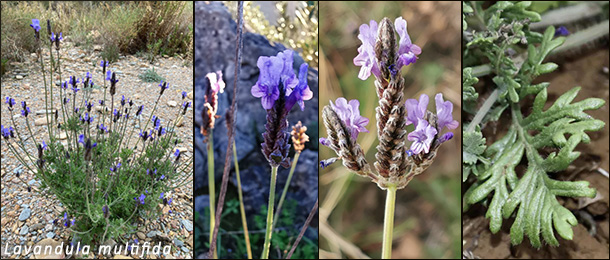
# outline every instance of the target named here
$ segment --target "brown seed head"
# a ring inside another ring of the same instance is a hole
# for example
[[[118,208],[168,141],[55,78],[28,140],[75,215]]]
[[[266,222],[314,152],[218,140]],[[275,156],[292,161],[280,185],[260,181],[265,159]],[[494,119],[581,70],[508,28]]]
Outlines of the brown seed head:
[[[292,137],[293,146],[296,152],[299,153],[304,149],[305,143],[309,141],[309,137],[306,133],[307,129],[307,127],[302,125],[301,121],[298,121],[298,123],[292,127],[291,135]]]

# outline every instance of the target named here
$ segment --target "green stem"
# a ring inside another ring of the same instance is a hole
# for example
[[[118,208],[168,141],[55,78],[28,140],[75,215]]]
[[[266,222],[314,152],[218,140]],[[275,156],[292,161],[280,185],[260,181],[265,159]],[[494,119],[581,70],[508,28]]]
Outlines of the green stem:
[[[386,204],[385,208],[384,227],[383,232],[382,255],[381,259],[391,259],[392,245],[393,229],[395,206],[396,190],[397,190],[396,186],[392,185],[393,186],[388,186],[387,191]]]
[[[287,192],[289,186],[296,167],[300,153],[301,152],[297,152],[294,157],[288,177],[284,187],[283,190],[282,194],[280,198],[273,222],[273,230],[274,228],[277,223],[281,213],[282,206],[286,196]]]
[[[263,248],[263,252],[261,258],[262,259],[268,259],[271,240],[272,235],[273,217],[274,200],[275,196],[276,177],[278,168],[278,166],[272,166],[270,186],[269,197],[269,202],[267,216],[265,240]]]
[[[210,232],[209,241],[211,246],[213,235],[212,237],[212,232],[215,226],[215,183],[214,164],[214,160],[213,137],[213,133],[211,130],[208,137],[208,177],[209,197],[210,219]],[[217,259],[217,253],[215,250],[213,259]]]
[[[248,259],[252,259],[252,255],[247,224],[246,217],[246,215],[244,207],[242,191],[241,184],[238,161],[236,150],[236,145],[234,141],[233,144],[233,153],[235,169],[237,181],[238,189],[238,196],[240,204],[240,208],[242,223],[244,231],[244,234],[247,250]]]

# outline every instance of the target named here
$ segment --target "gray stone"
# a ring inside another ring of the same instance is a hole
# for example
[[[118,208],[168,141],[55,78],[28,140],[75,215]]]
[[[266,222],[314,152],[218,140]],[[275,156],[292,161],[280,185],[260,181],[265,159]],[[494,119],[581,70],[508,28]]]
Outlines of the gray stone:
[[[24,225],[21,229],[19,234],[21,235],[25,235],[29,233],[29,227],[26,225]]]
[[[156,236],[157,236],[157,231],[151,231],[146,234],[146,235],[148,238],[152,238]]]
[[[44,226],[44,224],[42,223],[38,223],[33,225],[29,228],[33,231],[36,231],[43,228]]]
[[[184,246],[184,242],[176,238],[175,237],[173,241],[176,246],[176,247],[180,247]]]
[[[189,232],[191,232],[193,230],[193,226],[191,222],[189,220],[183,219],[181,221],[185,229]]]
[[[48,232],[46,235],[46,237],[50,239],[54,238],[55,234],[54,232]]]
[[[184,251],[186,253],[190,252],[189,251],[189,249],[187,247],[183,246],[181,247],[182,251]]]
[[[19,217],[19,221],[24,221],[28,219],[29,218],[31,214],[31,210],[29,208],[25,208],[21,213]]]
[[[36,184],[36,180],[30,180],[28,183],[28,185],[32,186],[32,185]]]

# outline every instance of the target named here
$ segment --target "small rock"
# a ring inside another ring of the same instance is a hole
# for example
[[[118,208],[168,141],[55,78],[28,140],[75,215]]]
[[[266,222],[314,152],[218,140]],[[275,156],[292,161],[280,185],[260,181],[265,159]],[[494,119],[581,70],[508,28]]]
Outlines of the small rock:
[[[48,232],[46,235],[47,238],[50,239],[54,238],[55,234],[54,232]]]
[[[65,132],[61,132],[59,135],[59,140],[63,140],[67,139],[67,133]]]
[[[39,126],[46,125],[48,121],[47,122],[47,117],[45,116],[46,117],[39,118],[35,120],[35,126]]]
[[[173,241],[174,243],[177,247],[181,247],[184,246],[184,242],[176,238],[175,237]]]
[[[43,228],[44,226],[44,224],[42,223],[38,223],[33,225],[32,225],[30,229],[33,231],[36,231]]]
[[[186,253],[190,252],[189,251],[189,249],[187,247],[183,246],[181,247],[182,251],[184,251]]]
[[[93,51],[102,51],[103,49],[102,45],[94,45],[93,47]]]
[[[157,231],[151,231],[147,233],[146,236],[150,238],[152,238],[156,236],[157,235]]]
[[[192,91],[188,93],[187,96],[188,98],[192,100],[193,98],[193,96],[194,92]]]
[[[120,255],[116,255],[112,258],[115,259],[133,259],[133,258],[126,256]]]
[[[172,107],[176,107],[177,106],[177,102],[175,101],[168,101],[168,106]]]
[[[19,233],[21,235],[25,235],[29,233],[29,227],[26,225],[24,225],[21,229]]]
[[[177,147],[175,148],[181,152],[179,153],[183,153],[187,151],[187,148],[185,147]]]
[[[21,221],[24,221],[28,219],[29,218],[31,214],[31,210],[29,208],[25,208],[21,213],[19,217],[20,222]]]
[[[183,219],[181,220],[182,224],[187,231],[190,232],[193,230],[193,226],[191,222],[188,220]]]
[[[55,112],[52,110],[47,110],[41,109],[43,110],[39,110],[34,113],[37,115],[44,115],[45,113],[48,114],[52,114]]]
[[[25,78],[21,75],[16,75],[16,79],[22,79]]]
[[[146,235],[145,234],[141,232],[137,232],[136,234],[138,237],[138,238],[142,240],[146,238]]]

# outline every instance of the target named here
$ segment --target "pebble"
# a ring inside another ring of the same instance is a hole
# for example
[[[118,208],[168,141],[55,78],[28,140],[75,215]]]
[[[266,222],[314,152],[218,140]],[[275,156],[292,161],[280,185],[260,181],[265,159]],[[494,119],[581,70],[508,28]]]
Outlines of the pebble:
[[[31,210],[29,208],[25,208],[21,213],[19,217],[19,221],[24,221],[28,219],[29,218],[31,214]]]
[[[36,180],[30,180],[28,183],[28,185],[32,186],[32,185],[36,184]]]
[[[177,102],[175,101],[168,101],[168,103],[167,103],[169,107],[176,107],[177,106]]]
[[[54,238],[55,234],[54,232],[48,232],[46,235],[47,238],[50,239]]]
[[[16,79],[22,79],[25,78],[21,75],[16,75]]]
[[[150,238],[155,237],[157,235],[157,231],[151,231],[147,233],[146,236]]]
[[[19,233],[21,235],[25,235],[29,233],[29,227],[26,225],[24,225],[21,229]]]
[[[184,251],[186,253],[190,252],[189,251],[189,249],[187,247],[183,246],[181,247],[182,251]]]
[[[34,258],[39,259],[64,259],[65,257],[63,250],[57,250],[61,254],[55,254],[55,250],[51,250],[51,252],[44,250],[40,250],[41,254],[35,255],[34,254]],[[51,248],[55,249],[56,247],[61,245],[61,243],[50,238],[47,238],[42,240],[37,243],[36,244],[37,247],[44,248],[47,246],[51,246]],[[45,254],[45,251],[50,253],[49,255]]]
[[[189,233],[190,232],[194,229],[193,228],[192,223],[190,221],[183,219],[181,219],[181,221],[183,225]]]
[[[184,242],[183,242],[180,240],[176,238],[175,237],[173,241],[174,243],[177,247],[182,247],[184,246]]]
[[[45,125],[47,124],[47,120],[46,115],[45,117],[39,118],[35,120],[35,126],[40,126]]]
[[[33,231],[36,231],[43,228],[44,226],[44,224],[42,223],[38,223],[33,225],[32,225],[30,229]]]
[[[142,240],[146,238],[147,237],[143,234],[145,233],[139,232],[136,233],[136,234],[140,240],[141,238]]]

